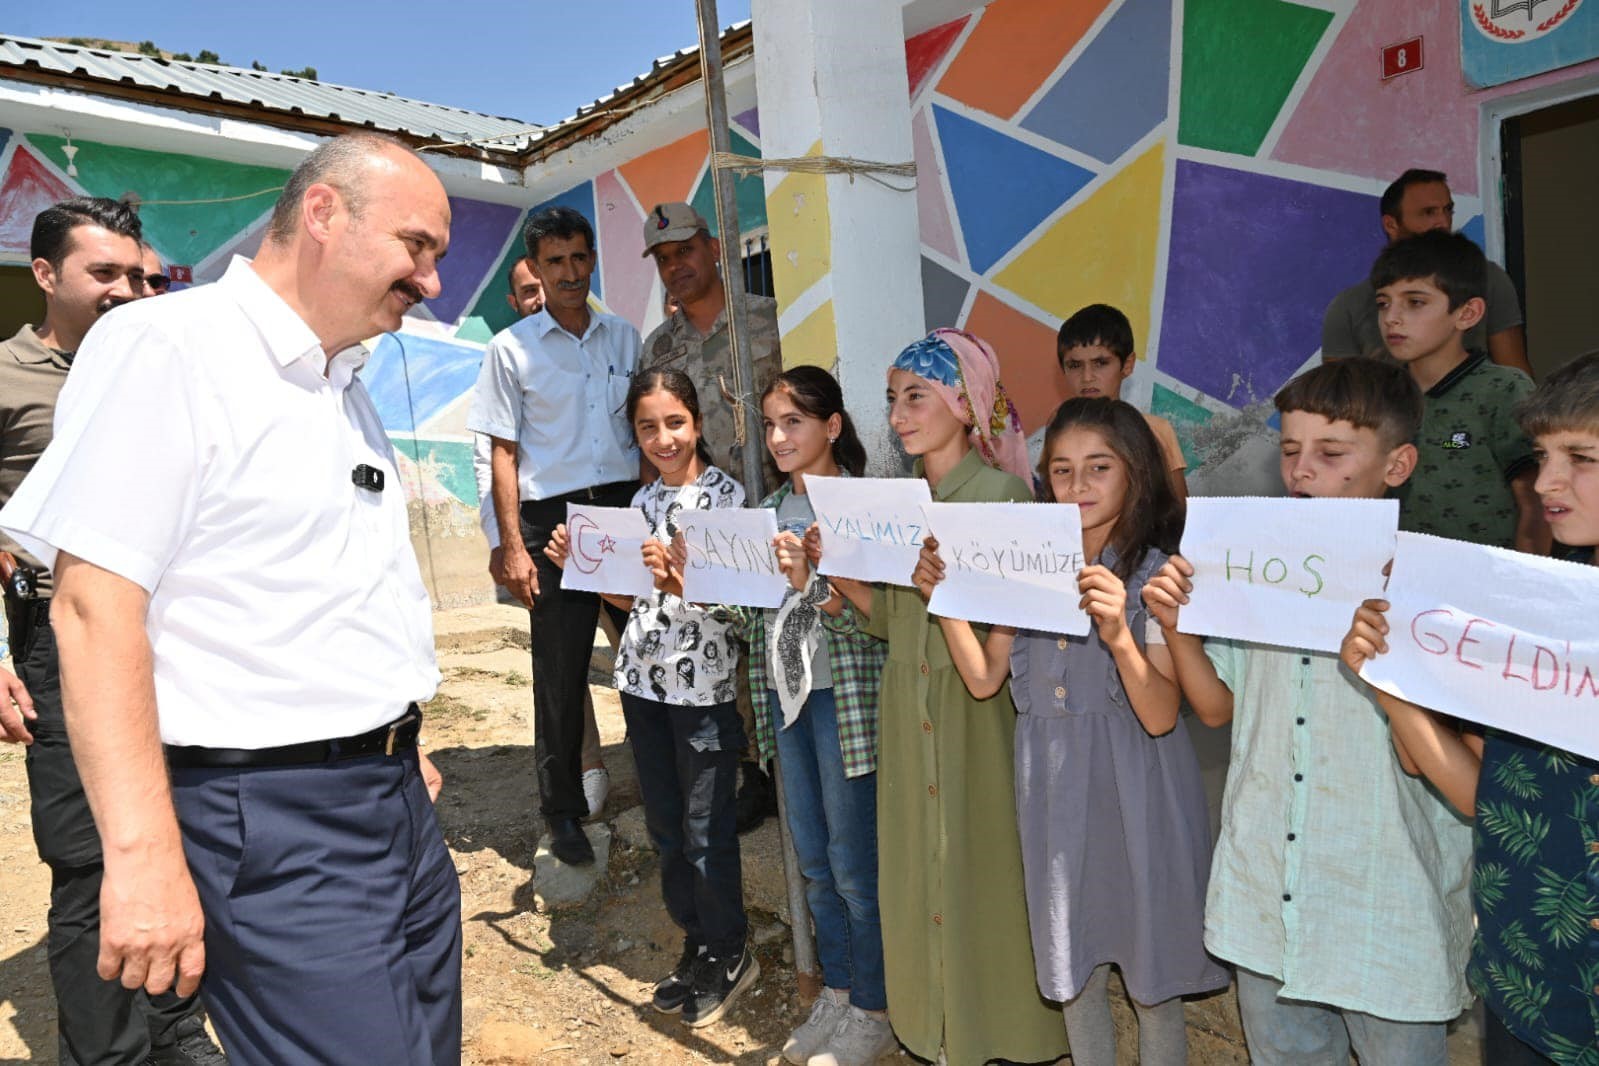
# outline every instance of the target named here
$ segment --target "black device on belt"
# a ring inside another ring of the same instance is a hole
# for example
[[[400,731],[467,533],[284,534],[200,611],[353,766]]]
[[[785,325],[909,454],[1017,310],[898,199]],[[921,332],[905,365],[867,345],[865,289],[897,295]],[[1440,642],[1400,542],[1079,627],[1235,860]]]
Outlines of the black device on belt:
[[[233,749],[170,745],[165,748],[168,765],[174,768],[238,768],[304,766],[378,755],[391,756],[416,746],[422,720],[421,710],[413,703],[408,707],[405,715],[390,724],[354,736],[257,749]]]

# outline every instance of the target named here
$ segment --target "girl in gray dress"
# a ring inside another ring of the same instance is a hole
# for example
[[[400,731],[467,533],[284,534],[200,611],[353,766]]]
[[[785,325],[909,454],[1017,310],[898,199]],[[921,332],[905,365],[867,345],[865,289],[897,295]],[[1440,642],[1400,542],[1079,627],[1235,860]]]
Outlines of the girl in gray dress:
[[[1139,1019],[1139,1059],[1146,1066],[1187,1061],[1181,996],[1225,987],[1229,977],[1203,950],[1203,910],[1210,857],[1209,819],[1198,764],[1179,712],[1180,695],[1168,653],[1139,598],[1143,583],[1178,546],[1184,512],[1165,475],[1159,445],[1136,408],[1109,398],[1077,398],[1062,404],[1047,431],[1039,471],[1047,500],[1079,506],[1085,559],[1093,561],[1079,573],[1080,603],[1094,624],[1086,638],[1023,630],[1008,638],[999,627],[980,645],[967,622],[940,619],[956,666],[976,698],[1010,676],[1016,708],[1016,797],[1028,910],[1039,988],[1047,998],[1062,1001],[1074,1064],[1111,1066],[1117,1059],[1107,988],[1109,966],[1118,966]],[[924,550],[915,580],[930,589],[944,572],[934,547]]]

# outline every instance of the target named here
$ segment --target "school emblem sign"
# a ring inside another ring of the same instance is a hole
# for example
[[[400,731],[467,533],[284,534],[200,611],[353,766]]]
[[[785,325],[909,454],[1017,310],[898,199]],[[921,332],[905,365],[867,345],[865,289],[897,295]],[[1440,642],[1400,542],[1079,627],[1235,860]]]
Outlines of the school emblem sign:
[[[1599,56],[1599,0],[1461,0],[1462,66],[1467,82],[1476,87],[1496,85],[1538,74]]]
[[[1472,22],[1479,31],[1491,40],[1508,43],[1530,42],[1554,30],[1565,22],[1582,5],[1582,0],[1475,0],[1471,5]]]

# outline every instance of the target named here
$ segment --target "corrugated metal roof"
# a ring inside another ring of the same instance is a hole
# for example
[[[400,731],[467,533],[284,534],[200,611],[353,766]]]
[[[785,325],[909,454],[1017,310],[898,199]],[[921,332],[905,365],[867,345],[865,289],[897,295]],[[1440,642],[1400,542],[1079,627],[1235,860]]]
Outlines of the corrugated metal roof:
[[[616,87],[611,93],[597,99],[591,104],[580,106],[573,116],[551,125],[552,129],[578,119],[585,118],[597,111],[604,110],[619,96],[631,90],[645,86],[663,72],[678,65],[685,60],[698,57],[700,47],[696,44],[659,58],[654,61],[650,70],[639,75],[627,84]],[[751,19],[725,26],[720,35],[724,47],[729,38],[752,25]]]
[[[407,99],[390,94],[249,69],[172,60],[9,35],[0,35],[0,77],[7,67],[29,68],[91,81],[132,86],[194,98],[229,103],[452,143],[471,142],[488,151],[513,154],[526,150],[538,139],[539,127],[523,121]]]

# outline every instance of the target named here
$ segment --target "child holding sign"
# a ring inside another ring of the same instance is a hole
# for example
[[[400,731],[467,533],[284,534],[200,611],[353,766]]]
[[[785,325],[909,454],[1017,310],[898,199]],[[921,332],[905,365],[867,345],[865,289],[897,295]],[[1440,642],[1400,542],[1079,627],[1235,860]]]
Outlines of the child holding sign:
[[[649,834],[660,855],[663,899],[673,920],[686,934],[679,965],[656,985],[652,1006],[664,1013],[682,1013],[686,1025],[697,1028],[717,1021],[759,976],[759,964],[748,949],[735,804],[738,758],[746,743],[734,693],[739,651],[726,612],[685,603],[681,597],[681,570],[670,565],[667,545],[677,532],[677,517],[683,510],[737,508],[745,502],[741,485],[709,462],[701,437],[701,415],[696,392],[690,378],[676,370],[649,370],[635,374],[624,404],[642,453],[660,475],[637,491],[630,505],[641,509],[653,536],[643,544],[643,562],[656,574],[656,593],[631,600],[606,597],[631,611],[620,642],[614,672],[637,770]],[[545,554],[562,568],[570,544],[564,523],[555,530]]]
[[[1083,605],[1095,627],[1086,637],[996,629],[982,645],[967,621],[939,618],[957,669],[976,698],[998,691],[1008,673],[1018,715],[1015,740],[1016,805],[1039,990],[1062,1004],[1074,1064],[1112,1066],[1117,1058],[1108,994],[1109,968],[1117,965],[1139,1018],[1139,1061],[1147,1066],[1187,1062],[1182,996],[1225,987],[1228,975],[1204,955],[1202,913],[1210,854],[1207,810],[1197,758],[1178,714],[1180,698],[1169,656],[1137,593],[1177,546],[1184,510],[1171,489],[1159,443],[1138,411],[1124,402],[1102,397],[1067,400],[1046,431],[1039,474],[1054,501],[1079,506],[1085,558],[1095,561],[1078,576]],[[944,566],[930,537],[914,579],[928,593],[943,578]]]
[[[1180,611],[1195,583],[1222,580],[1174,555],[1144,589],[1144,599],[1164,633],[1181,686],[1198,717],[1211,726],[1232,722],[1231,758],[1205,916],[1205,944],[1214,956],[1236,966],[1239,1004],[1252,1061],[1261,1064],[1348,1063],[1351,1044],[1362,1062],[1444,1065],[1446,1024],[1471,1002],[1462,974],[1470,932],[1466,893],[1469,835],[1443,802],[1399,766],[1391,748],[1387,721],[1364,684],[1344,672],[1333,654],[1178,633]],[[1289,383],[1274,399],[1281,416],[1281,473],[1290,496],[1379,498],[1407,479],[1417,460],[1412,439],[1423,414],[1420,392],[1400,366],[1353,357],[1314,368]]]
[[[807,894],[825,986],[807,1018],[791,1035],[781,1051],[786,1061],[801,1066],[825,1051],[839,1064],[870,1063],[898,1047],[888,1020],[878,899],[876,761],[879,686],[885,650],[881,641],[860,631],[860,617],[848,601],[808,565],[801,538],[816,523],[806,484],[807,476],[861,476],[867,456],[844,406],[841,386],[828,372],[813,366],[798,366],[781,373],[767,387],[761,401],[766,446],[775,465],[789,479],[759,505],[776,511],[780,530],[774,547],[793,589],[778,609],[731,608],[749,648],[748,665],[760,758],[777,757],[783,773],[787,818]]]
[[[1477,927],[1467,977],[1488,1008],[1483,1061],[1498,1066],[1541,1066],[1592,1061],[1599,1038],[1599,953],[1594,946],[1599,920],[1599,763],[1499,730],[1465,734],[1453,724],[1398,698],[1372,690],[1392,721],[1394,744],[1407,764],[1424,773],[1463,814],[1474,817],[1474,870],[1471,887]],[[1599,353],[1593,351],[1550,375],[1518,408],[1519,425],[1535,441],[1538,469],[1534,487],[1554,536],[1572,562],[1599,563]],[[1368,658],[1387,651],[1386,601],[1372,600],[1359,610],[1343,651],[1343,663],[1357,672]],[[1573,603],[1570,610],[1591,615],[1592,603]]]
[[[1021,855],[1012,804],[1014,714],[1003,684],[982,700],[969,694],[918,589],[896,586],[878,589],[835,577],[832,581],[869,620],[868,631],[888,641],[880,704],[878,775],[879,881],[893,900],[881,912],[890,1021],[899,1039],[918,1057],[966,1066],[1000,1057],[1027,1062],[1052,1060],[1066,1051],[1058,1013],[1039,997],[1032,979],[1032,950],[1026,922]],[[938,501],[1011,502],[1030,498],[1026,452],[1019,419],[1000,382],[998,361],[988,344],[959,330],[939,329],[899,354],[888,372],[889,423]],[[812,563],[819,561],[821,539],[812,532],[806,538]]]

